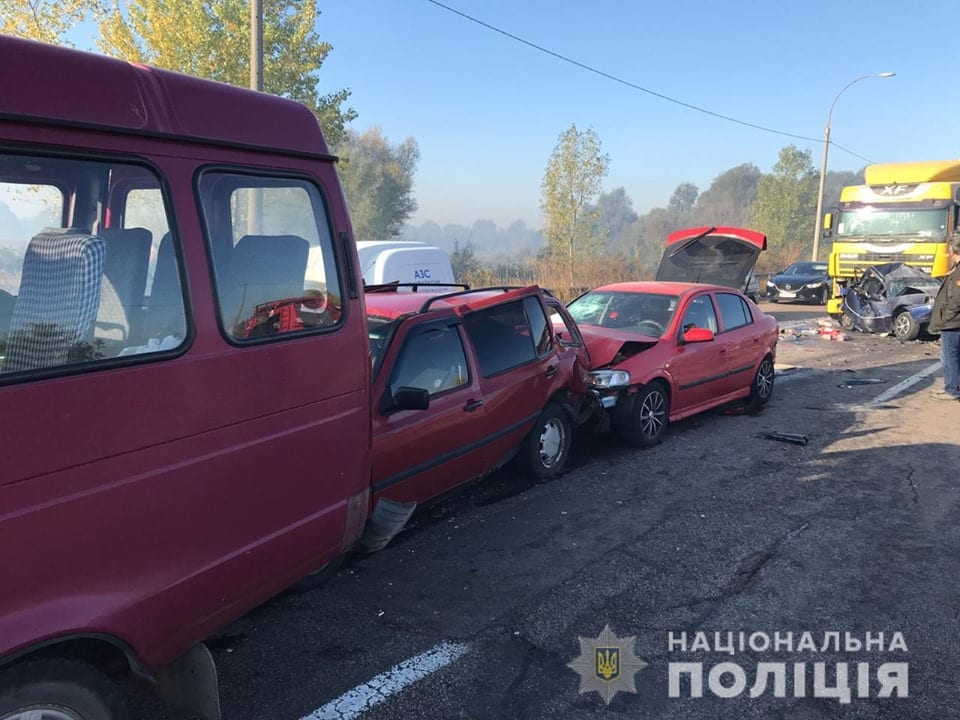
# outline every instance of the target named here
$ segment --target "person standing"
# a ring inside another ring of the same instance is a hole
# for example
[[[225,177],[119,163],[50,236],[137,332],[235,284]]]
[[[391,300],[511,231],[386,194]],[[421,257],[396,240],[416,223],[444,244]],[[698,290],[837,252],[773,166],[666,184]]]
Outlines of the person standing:
[[[933,393],[933,398],[960,400],[960,237],[953,237],[948,243],[948,249],[951,271],[944,279],[935,299],[928,330],[940,333],[941,363],[943,369],[944,385],[943,389]]]

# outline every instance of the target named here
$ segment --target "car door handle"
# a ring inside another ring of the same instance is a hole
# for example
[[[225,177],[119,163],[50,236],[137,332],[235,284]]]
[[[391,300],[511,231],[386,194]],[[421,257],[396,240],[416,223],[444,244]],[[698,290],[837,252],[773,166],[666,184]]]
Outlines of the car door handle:
[[[483,405],[483,400],[470,400],[464,405],[463,410],[467,412],[471,412],[479,408]]]
[[[559,369],[557,365],[549,366],[546,372],[546,376],[549,378],[553,377],[557,373]]]

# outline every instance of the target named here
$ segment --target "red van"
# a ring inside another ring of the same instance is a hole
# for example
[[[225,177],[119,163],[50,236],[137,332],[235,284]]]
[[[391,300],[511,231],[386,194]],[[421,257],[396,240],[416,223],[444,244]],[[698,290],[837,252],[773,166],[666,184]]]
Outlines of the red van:
[[[356,251],[336,168],[315,117],[304,107],[284,99],[71,50],[0,36],[0,357],[0,717],[125,718],[115,676],[130,671],[202,717],[219,717],[215,670],[201,640],[289,585],[338,558],[357,541],[369,510],[370,362]]]

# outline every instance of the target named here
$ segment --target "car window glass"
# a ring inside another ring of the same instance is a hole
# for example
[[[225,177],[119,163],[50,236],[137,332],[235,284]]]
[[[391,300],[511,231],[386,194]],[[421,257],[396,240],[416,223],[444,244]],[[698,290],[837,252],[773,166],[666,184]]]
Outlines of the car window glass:
[[[568,306],[568,311],[579,324],[634,331],[656,337],[661,336],[669,325],[677,306],[677,296],[665,295],[657,293],[595,291],[580,297]]]
[[[715,333],[717,332],[717,321],[715,311],[708,295],[700,295],[691,300],[684,313],[681,325],[683,333],[693,327],[708,329]]]
[[[179,262],[170,233],[159,176],[152,170],[136,164],[111,161],[4,154],[0,159],[0,203],[10,210],[14,221],[6,224],[0,237],[0,375],[83,365],[171,350],[181,347],[186,337],[186,314],[181,290]],[[164,263],[162,292],[151,294],[147,281],[161,259]],[[135,191],[143,196],[132,203],[142,211],[125,220],[123,211]],[[161,229],[166,240],[165,253],[158,253]],[[139,222],[149,216],[153,224]]]
[[[464,317],[464,326],[476,351],[481,373],[484,377],[488,377],[536,359],[534,344],[521,300],[489,308],[468,313]]]
[[[228,336],[236,340],[277,337],[291,332],[328,329],[339,325],[342,318],[342,301],[335,254],[324,202],[317,187],[304,180],[210,171],[200,178],[200,194],[216,282],[221,323]]]
[[[390,376],[390,391],[394,395],[400,387],[410,387],[428,390],[431,396],[465,385],[469,382],[468,368],[463,345],[456,325],[433,325],[409,335],[398,355]]]
[[[752,316],[746,304],[740,296],[730,293],[717,293],[717,300],[725,331],[740,327],[752,322]]]
[[[542,306],[536,297],[526,297],[523,302],[524,308],[531,331],[531,337],[534,341],[537,357],[541,357],[552,349],[552,335]]]
[[[550,305],[550,321],[551,325],[560,345],[565,347],[574,346],[578,346],[582,344],[582,339],[578,328],[569,322],[566,316],[554,305]]]

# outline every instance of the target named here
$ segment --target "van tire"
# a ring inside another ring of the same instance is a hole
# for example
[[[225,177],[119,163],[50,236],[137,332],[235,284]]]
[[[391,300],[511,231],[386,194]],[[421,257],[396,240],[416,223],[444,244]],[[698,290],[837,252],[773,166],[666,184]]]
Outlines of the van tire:
[[[553,479],[564,471],[572,444],[572,423],[564,409],[551,402],[542,411],[534,427],[526,437],[517,458],[524,471],[541,481]]]
[[[81,661],[61,659],[44,659],[15,665],[0,674],[0,718],[14,720],[27,716],[28,711],[48,710],[51,718],[59,720],[128,720],[126,704],[118,686],[109,677],[93,666]]]

